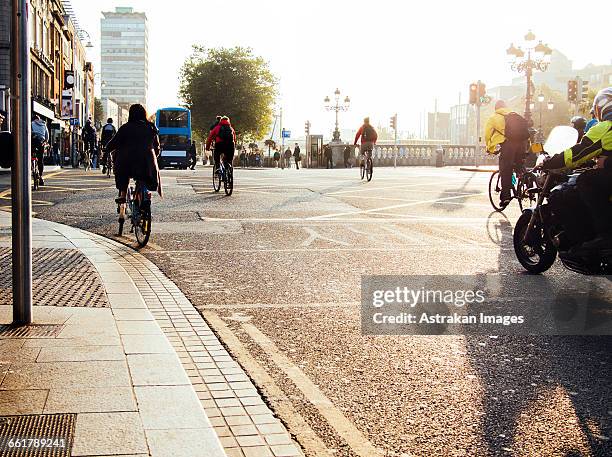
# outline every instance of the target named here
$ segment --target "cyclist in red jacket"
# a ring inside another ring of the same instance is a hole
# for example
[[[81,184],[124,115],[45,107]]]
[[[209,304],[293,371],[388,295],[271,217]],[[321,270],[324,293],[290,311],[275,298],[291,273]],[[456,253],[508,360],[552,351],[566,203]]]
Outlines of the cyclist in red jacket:
[[[217,125],[211,130],[206,143],[206,150],[209,151],[213,141],[215,142],[214,151],[214,162],[217,167],[219,164],[221,154],[224,155],[226,163],[232,163],[235,151],[236,133],[231,125],[230,120],[227,116],[223,116]]]
[[[359,129],[356,134],[354,142],[356,146],[361,137],[361,146],[360,148],[361,156],[362,161],[367,151],[370,155],[373,150],[373,147],[376,143],[377,139],[377,133],[375,129],[370,125],[369,117],[365,117],[363,125]]]

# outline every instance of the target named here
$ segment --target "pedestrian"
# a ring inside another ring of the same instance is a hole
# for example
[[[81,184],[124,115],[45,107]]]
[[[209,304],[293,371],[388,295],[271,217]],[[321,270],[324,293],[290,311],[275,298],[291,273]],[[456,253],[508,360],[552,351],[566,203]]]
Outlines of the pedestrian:
[[[61,165],[60,164],[60,146],[59,139],[56,139],[53,144],[53,149],[52,147],[54,164],[57,166]]]
[[[288,169],[291,167],[291,159],[292,153],[290,148],[289,145],[285,151],[284,156],[284,157],[286,165]]]
[[[350,162],[350,157],[351,149],[349,145],[347,145],[344,150],[344,164],[345,168],[351,168],[352,166],[352,164]]]
[[[258,149],[255,153],[254,158],[255,156],[255,166],[258,167],[262,167],[261,153]]]
[[[241,167],[243,168],[247,168],[247,157],[245,148],[243,147],[240,154],[240,159]]]
[[[299,164],[301,160],[301,152],[298,143],[295,143],[295,146],[293,154],[295,162],[296,168],[298,171],[299,169]]]
[[[197,161],[197,153],[196,142],[192,140],[189,150],[189,154],[190,168],[191,170],[195,170],[195,168]]]
[[[333,152],[331,147],[328,143],[324,148],[324,154],[326,162],[326,168],[329,169],[333,169]]]
[[[281,156],[279,151],[278,148],[275,148],[273,157],[274,163],[275,168],[279,168],[280,164]]]
[[[499,154],[499,170],[502,188],[500,198],[501,207],[507,206],[511,200],[512,179],[513,171],[523,169],[524,161],[527,150],[527,144],[530,134],[527,121],[521,116],[508,108],[504,100],[498,100],[495,105],[495,112],[488,120],[485,127],[485,138],[487,150],[490,154]]]

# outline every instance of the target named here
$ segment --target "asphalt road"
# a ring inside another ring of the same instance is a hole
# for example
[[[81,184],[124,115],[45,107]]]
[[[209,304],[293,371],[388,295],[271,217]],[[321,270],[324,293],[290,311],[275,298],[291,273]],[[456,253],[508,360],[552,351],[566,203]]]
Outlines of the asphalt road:
[[[163,170],[165,199],[153,199],[153,233],[149,246],[141,251],[177,283],[228,346],[309,455],[364,456],[376,455],[401,456],[612,456],[612,337],[534,337],[483,335],[427,336],[367,336],[360,333],[361,275],[490,275],[506,287],[520,289],[527,280],[512,250],[512,227],[519,215],[516,202],[503,214],[492,212],[486,192],[489,174],[419,167],[375,169],[372,183],[360,182],[357,170],[236,170],[234,196],[212,193],[209,167],[191,171]],[[69,170],[49,177],[45,188],[34,196],[36,215],[117,239],[113,183],[98,173]],[[585,279],[556,265],[542,279],[543,288],[522,290],[527,298],[525,306],[537,307],[547,295],[571,286]],[[10,203],[0,188],[0,206]],[[129,235],[118,241],[135,245]]]

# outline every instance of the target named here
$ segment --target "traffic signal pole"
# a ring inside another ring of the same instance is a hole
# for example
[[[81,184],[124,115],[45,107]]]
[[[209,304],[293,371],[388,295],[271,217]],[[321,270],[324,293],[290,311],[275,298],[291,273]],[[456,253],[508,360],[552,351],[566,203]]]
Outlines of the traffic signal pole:
[[[477,97],[475,106],[476,108],[476,127],[475,158],[475,166],[479,166],[480,146],[480,111],[481,107],[480,90],[482,82],[478,79],[477,88]]]
[[[12,194],[12,279],[13,301],[13,324],[18,325],[27,325],[32,323],[32,248],[30,169],[31,157],[30,121],[31,117],[30,110],[30,56],[28,38],[28,0],[12,0],[11,5],[11,36],[12,90],[15,105],[12,111],[14,144],[14,160],[12,168],[11,190]]]

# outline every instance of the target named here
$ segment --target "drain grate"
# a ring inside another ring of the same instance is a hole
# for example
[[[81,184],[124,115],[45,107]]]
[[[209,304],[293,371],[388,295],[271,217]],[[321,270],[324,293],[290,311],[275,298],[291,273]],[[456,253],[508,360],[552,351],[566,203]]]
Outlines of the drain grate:
[[[53,414],[46,415],[0,416],[0,457],[70,457],[76,419],[76,414]]]
[[[9,338],[52,338],[58,336],[64,325],[40,324],[33,324],[35,325],[24,326],[4,325],[0,325],[0,339]]]
[[[76,250],[40,248],[33,250],[33,268],[32,272],[33,284],[33,303],[39,306],[100,307],[109,307],[104,287],[96,269],[82,253]],[[12,288],[11,249],[0,247],[0,305],[12,305]]]

